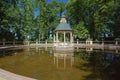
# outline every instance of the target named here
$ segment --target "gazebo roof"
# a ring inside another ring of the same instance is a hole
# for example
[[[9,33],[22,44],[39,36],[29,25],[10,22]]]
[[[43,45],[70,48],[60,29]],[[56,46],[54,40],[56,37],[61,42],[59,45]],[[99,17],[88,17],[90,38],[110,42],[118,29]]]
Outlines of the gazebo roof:
[[[66,17],[67,16],[63,15],[61,17],[60,24],[56,27],[55,31],[72,31],[71,27],[70,26],[67,22]]]
[[[72,31],[72,30],[69,24],[64,22],[60,22],[60,24],[56,27],[55,31]]]

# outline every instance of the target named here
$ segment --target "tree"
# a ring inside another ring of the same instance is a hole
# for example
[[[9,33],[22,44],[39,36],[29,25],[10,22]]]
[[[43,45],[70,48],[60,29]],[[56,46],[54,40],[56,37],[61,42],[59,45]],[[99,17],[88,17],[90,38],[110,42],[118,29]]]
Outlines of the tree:
[[[7,11],[11,8],[11,3],[13,5],[17,2],[13,1],[9,1],[5,0],[6,1],[1,1],[0,4],[0,33],[1,37],[0,35],[0,41],[4,40],[2,39],[9,40],[14,40],[14,37],[15,39],[13,32],[12,34],[11,30],[12,32],[9,20],[12,18],[8,15]],[[9,36],[9,37],[8,38],[8,36]]]
[[[111,19],[112,23],[108,23],[113,26],[112,30],[113,28],[113,34],[115,37],[119,37],[120,39],[120,4],[119,0],[114,0],[114,5],[112,7],[112,11],[111,9],[112,14],[111,15]]]
[[[120,18],[119,14],[120,4],[119,0],[70,0],[67,4],[63,2],[58,2],[55,0],[50,1],[52,2],[47,3],[47,0],[5,0],[0,2],[0,36],[0,40],[4,39],[9,40],[15,40],[13,39],[20,40],[25,40],[23,39],[31,40],[35,40],[39,38],[42,40],[45,40],[49,38],[54,32],[54,30],[59,23],[59,19],[62,14],[65,13],[67,16],[68,20],[72,27],[74,31],[76,36],[79,36],[79,38],[85,38],[88,33],[91,38],[93,38],[93,40],[101,38],[112,37],[120,37],[120,26],[119,28],[120,22]],[[8,35],[12,37],[8,39],[9,38],[3,35]],[[85,35],[82,35],[81,31],[85,32]],[[38,12],[36,16],[35,14],[36,10]]]
[[[74,34],[75,36],[81,39],[85,39],[89,37],[89,33],[87,29],[85,27],[83,23],[84,22],[80,22],[77,26],[76,24],[76,27],[73,28]]]
[[[115,28],[113,30],[113,26],[116,26],[112,24],[114,23],[117,23],[117,26],[119,25],[119,21],[118,23],[119,17],[114,18],[116,17],[115,16],[116,15],[111,13],[114,13],[115,11],[113,12],[113,10],[117,9],[117,16],[120,14],[118,14],[119,10],[118,9],[120,8],[116,8],[119,6],[116,7],[114,3],[115,2],[117,1],[119,3],[117,0],[113,1],[114,0],[107,0],[109,1],[105,0],[70,0],[68,4],[67,5],[67,14],[70,18],[70,21],[73,28],[76,26],[73,26],[79,24],[79,22],[83,21],[85,25],[85,26],[88,30],[91,38],[93,38],[93,40],[98,39],[101,37],[110,37],[114,34],[113,33],[115,34],[119,34],[118,31],[119,33],[119,29],[118,27]],[[116,32],[114,33],[115,29],[116,31],[117,29],[117,33]],[[115,17],[111,17],[113,16],[114,15],[114,16]],[[113,7],[114,5],[114,9]],[[109,36],[106,36],[107,35]]]
[[[38,0],[36,3],[37,6],[36,6],[39,11],[39,13],[35,20],[36,21],[38,21],[34,23],[37,25],[37,29],[39,29],[38,34],[40,34],[41,39],[44,40],[49,38],[50,34],[53,35],[54,31],[54,30],[58,24],[59,22],[59,18],[62,13],[64,10],[63,6],[66,4],[62,3],[59,3],[54,0],[53,0],[49,3],[45,3],[45,1],[43,1],[43,2]]]

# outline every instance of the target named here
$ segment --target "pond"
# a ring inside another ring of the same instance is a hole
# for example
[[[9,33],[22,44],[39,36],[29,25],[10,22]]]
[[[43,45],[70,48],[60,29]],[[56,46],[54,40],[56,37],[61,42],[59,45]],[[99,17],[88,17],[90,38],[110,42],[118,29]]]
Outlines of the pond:
[[[35,47],[27,47],[27,48],[9,49],[4,50],[0,51],[0,68],[1,68],[8,71],[25,76],[33,78],[40,80],[119,80],[120,68],[120,51],[116,51],[118,52],[111,50],[98,50],[86,51],[86,49],[76,49],[75,47],[74,51],[61,51],[56,53],[56,52],[53,48]]]

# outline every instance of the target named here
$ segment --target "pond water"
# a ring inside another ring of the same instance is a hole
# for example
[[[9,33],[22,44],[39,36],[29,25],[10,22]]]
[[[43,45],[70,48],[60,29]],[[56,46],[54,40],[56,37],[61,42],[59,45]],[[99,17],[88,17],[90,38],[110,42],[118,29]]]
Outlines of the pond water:
[[[56,51],[52,48],[34,47],[32,48],[28,48],[14,49],[1,50],[0,53],[0,68],[4,69],[11,72],[22,75],[40,80],[119,80],[120,70],[120,53],[118,50],[117,52],[112,50],[100,50],[86,51],[86,49],[79,49],[72,51],[60,51],[56,53]]]

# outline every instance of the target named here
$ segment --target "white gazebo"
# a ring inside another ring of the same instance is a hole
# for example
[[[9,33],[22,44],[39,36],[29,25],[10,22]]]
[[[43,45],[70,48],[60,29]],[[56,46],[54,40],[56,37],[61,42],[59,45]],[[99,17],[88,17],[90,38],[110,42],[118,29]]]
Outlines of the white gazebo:
[[[66,17],[64,15],[61,17],[60,24],[56,27],[54,37],[54,46],[56,47],[60,47],[58,48],[63,47],[73,47],[73,32],[70,26],[67,22]]]

